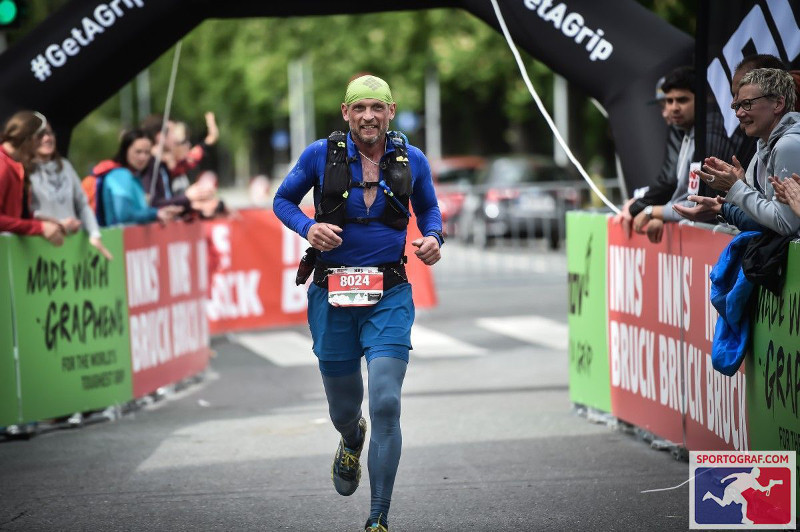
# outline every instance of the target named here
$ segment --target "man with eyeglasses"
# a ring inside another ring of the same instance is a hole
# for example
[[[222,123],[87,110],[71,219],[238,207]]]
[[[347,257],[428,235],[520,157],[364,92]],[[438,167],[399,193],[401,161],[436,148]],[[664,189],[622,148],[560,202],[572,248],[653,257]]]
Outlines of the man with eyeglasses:
[[[773,200],[774,188],[768,177],[774,177],[780,181],[800,171],[800,113],[793,112],[796,100],[795,84],[791,74],[781,69],[763,68],[750,71],[742,78],[731,106],[735,111],[741,127],[748,136],[758,138],[757,147],[757,169],[752,188],[745,181],[745,172],[738,160],[734,158],[733,165],[715,157],[705,159],[702,170],[697,173],[711,188],[725,194],[724,200],[740,207],[749,218],[783,236],[796,235],[800,229],[800,217],[796,216],[788,205]]]

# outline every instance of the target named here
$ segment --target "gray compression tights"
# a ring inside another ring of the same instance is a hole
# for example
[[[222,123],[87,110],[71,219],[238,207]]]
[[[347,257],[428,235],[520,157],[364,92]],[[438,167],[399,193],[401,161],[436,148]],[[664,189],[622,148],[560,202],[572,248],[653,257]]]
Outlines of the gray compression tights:
[[[385,520],[388,514],[394,482],[400,458],[402,442],[400,423],[401,401],[401,389],[408,362],[392,357],[376,357],[368,365],[368,383],[371,426],[368,459],[368,465],[371,493],[371,519],[382,515]],[[326,376],[322,378],[328,402],[330,416],[335,428],[341,433],[347,446],[357,447],[361,437],[358,428],[363,397],[363,385],[361,371],[349,375],[332,377]]]

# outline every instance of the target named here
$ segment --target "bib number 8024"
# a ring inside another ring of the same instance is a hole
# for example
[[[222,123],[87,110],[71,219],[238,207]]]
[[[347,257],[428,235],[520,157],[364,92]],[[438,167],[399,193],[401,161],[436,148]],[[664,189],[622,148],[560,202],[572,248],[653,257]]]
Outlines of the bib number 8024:
[[[369,286],[370,282],[369,275],[364,275],[356,274],[354,275],[343,275],[340,279],[340,283],[342,287]]]

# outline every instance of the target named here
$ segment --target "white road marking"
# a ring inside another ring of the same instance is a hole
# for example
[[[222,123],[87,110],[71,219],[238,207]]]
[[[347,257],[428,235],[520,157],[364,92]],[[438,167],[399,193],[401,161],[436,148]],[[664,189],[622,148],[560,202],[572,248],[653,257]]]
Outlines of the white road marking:
[[[295,331],[266,331],[268,332],[240,333],[235,335],[237,342],[259,356],[281,367],[304,366],[312,366],[317,364],[317,360],[312,351],[312,341],[309,336]],[[481,318],[476,320],[477,325],[494,333],[514,338],[521,341],[554,349],[566,350],[568,345],[568,325],[538,316],[512,316],[499,318]],[[428,359],[486,355],[488,350],[460,340],[454,337],[420,325],[413,325],[411,339],[413,347],[411,357]]]
[[[540,316],[526,315],[524,316],[514,316],[495,318],[483,318],[476,320],[478,326],[496,333],[501,334],[526,342],[545,346],[553,349],[568,350],[568,325]]]
[[[317,359],[312,350],[312,340],[309,336],[293,331],[269,331],[271,332],[248,333],[235,334],[237,342],[259,356],[281,367],[317,365]]]
[[[411,341],[413,348],[411,352],[411,357],[426,358],[454,357],[463,356],[476,356],[486,354],[487,350],[461,341],[453,337],[419,325],[413,325],[411,333]]]

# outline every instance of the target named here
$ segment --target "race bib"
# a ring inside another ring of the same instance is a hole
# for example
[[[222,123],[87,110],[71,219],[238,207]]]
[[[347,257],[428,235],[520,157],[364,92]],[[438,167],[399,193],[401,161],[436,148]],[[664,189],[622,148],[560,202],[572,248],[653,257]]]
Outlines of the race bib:
[[[375,304],[382,298],[383,290],[383,273],[377,267],[350,267],[346,268],[338,268],[330,270],[328,274],[328,300],[330,305],[337,307],[347,307],[370,306]]]

